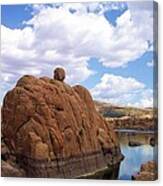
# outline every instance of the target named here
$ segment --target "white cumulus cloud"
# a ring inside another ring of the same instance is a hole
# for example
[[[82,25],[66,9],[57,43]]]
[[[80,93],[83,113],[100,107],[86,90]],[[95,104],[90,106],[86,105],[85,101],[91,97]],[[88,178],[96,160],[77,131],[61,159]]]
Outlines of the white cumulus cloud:
[[[89,61],[91,57],[96,57],[102,65],[108,68],[113,68],[126,66],[130,62],[142,56],[145,52],[149,50],[148,42],[152,43],[152,38],[150,38],[149,28],[151,25],[151,21],[141,22],[145,25],[143,30],[141,24],[134,18],[139,16],[132,7],[125,11],[121,16],[117,18],[115,26],[108,22],[103,13],[108,10],[115,9],[122,9],[126,6],[125,3],[89,3],[85,4],[79,3],[67,3],[63,4],[57,4],[50,6],[42,6],[34,5],[33,10],[33,17],[25,23],[25,27],[21,29],[11,29],[5,26],[1,25],[1,69],[2,81],[8,85],[13,85],[19,77],[25,74],[31,74],[39,76],[43,75],[52,76],[53,69],[57,66],[61,66],[66,69],[67,77],[66,81],[72,84],[81,82],[85,80],[90,76],[95,73],[89,66]],[[143,9],[145,18],[144,19],[152,19],[149,15],[151,15],[152,9]]]
[[[91,91],[92,94],[95,100],[96,99],[102,101],[110,102],[111,103],[120,105],[124,105],[140,107],[149,107],[153,105],[153,92],[151,89],[147,89],[145,85],[142,83],[131,77],[124,77],[112,74],[104,74],[101,79],[101,80]]]

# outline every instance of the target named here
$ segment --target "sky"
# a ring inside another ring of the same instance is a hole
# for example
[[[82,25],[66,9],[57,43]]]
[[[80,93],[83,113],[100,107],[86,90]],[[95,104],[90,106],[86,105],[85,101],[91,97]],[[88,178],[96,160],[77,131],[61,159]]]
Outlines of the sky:
[[[47,76],[52,77],[54,68],[58,67],[63,67],[66,72],[66,82],[72,85],[80,84],[88,88],[95,100],[112,103],[116,105],[120,105],[140,107],[151,107],[153,104],[153,70],[155,63],[154,57],[155,53],[153,45],[154,41],[153,36],[153,2],[141,2],[110,2],[88,3],[67,3],[45,4],[6,5],[1,5],[1,75],[0,82],[1,86],[0,99],[1,103],[6,92],[14,87],[18,79],[24,75],[29,74],[37,76]]]

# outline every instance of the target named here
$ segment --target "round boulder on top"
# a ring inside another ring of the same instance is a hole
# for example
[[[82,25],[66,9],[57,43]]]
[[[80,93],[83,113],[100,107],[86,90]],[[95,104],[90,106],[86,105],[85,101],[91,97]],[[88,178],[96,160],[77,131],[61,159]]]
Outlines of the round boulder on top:
[[[54,79],[59,81],[63,81],[65,78],[65,70],[62,68],[59,67],[55,69],[54,72]]]
[[[7,93],[4,99],[2,109],[2,133],[5,143],[9,150],[16,158],[17,164],[25,170],[27,177],[44,177],[67,178],[74,178],[89,174],[110,166],[115,165],[120,163],[122,157],[118,140],[114,131],[102,116],[97,112],[91,95],[85,87],[78,85],[72,87],[66,83],[62,83],[65,77],[65,72],[61,67],[54,70],[54,79],[43,77],[38,78],[30,75],[26,75],[20,78],[14,88]]]

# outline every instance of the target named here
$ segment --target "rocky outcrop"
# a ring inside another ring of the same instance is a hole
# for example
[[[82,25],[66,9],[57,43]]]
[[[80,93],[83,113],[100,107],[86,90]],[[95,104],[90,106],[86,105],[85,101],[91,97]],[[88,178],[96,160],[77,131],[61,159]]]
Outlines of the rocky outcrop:
[[[15,155],[14,157],[5,143],[4,144],[4,139],[2,135],[1,140],[1,176],[4,177],[25,177],[26,175],[25,171],[16,163],[16,160]]]
[[[108,125],[110,125],[115,129],[128,129],[145,130],[155,130],[157,126],[157,119],[153,117],[147,116],[138,117],[124,116],[125,117],[117,118],[106,118],[107,122],[108,120]]]
[[[134,180],[145,181],[152,181],[157,179],[157,167],[156,162],[152,161],[148,161],[147,163],[141,165],[140,172],[135,175],[132,176],[133,181]]]
[[[1,176],[4,177],[23,177],[27,176],[25,175],[25,171],[19,167],[15,164],[10,164],[12,163],[8,162],[2,160],[1,163]]]
[[[117,139],[115,134],[108,124],[96,110],[92,98],[87,89],[79,85],[72,87],[63,82],[65,75],[64,70],[60,69],[55,70],[54,79],[46,77],[37,78],[33,76],[27,75],[19,79],[15,87],[10,91],[6,95],[3,102],[2,113],[2,132],[4,140],[12,154],[14,154],[19,165],[25,169],[27,176],[32,177],[55,177],[68,178],[79,177],[84,174],[90,173],[107,166],[116,164],[120,161],[122,157]]]
[[[104,103],[97,101],[93,101],[95,102],[96,110],[107,120],[109,125],[110,125],[115,129],[126,129],[145,130],[153,130],[151,131],[157,130],[158,123],[157,118],[157,109],[155,108],[144,108],[128,107],[116,106],[109,103]]]
[[[9,149],[8,148],[3,141],[3,137],[1,140],[1,159],[5,161],[9,159],[10,153]]]

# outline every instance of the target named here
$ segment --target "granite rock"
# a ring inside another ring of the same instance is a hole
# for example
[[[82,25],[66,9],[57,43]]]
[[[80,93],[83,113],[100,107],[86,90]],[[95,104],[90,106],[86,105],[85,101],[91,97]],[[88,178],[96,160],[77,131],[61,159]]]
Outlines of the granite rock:
[[[1,176],[4,177],[25,177],[25,171],[16,165],[14,164],[12,164],[8,162],[2,160],[1,163]]]
[[[79,85],[72,87],[63,82],[65,75],[64,70],[60,69],[55,70],[54,80],[47,77],[37,78],[30,75],[26,75],[19,79],[16,85],[12,90],[8,91],[3,101],[2,114],[2,133],[9,150],[17,157],[17,161],[25,168],[28,176],[37,177],[71,177],[78,176],[87,172],[96,170],[97,168],[101,168],[109,164],[118,163],[122,157],[116,135],[103,118],[96,110],[91,95],[87,89]],[[77,168],[72,168],[71,160],[76,161],[80,159],[81,162],[78,167],[79,171],[76,171]],[[106,157],[102,151],[109,149]],[[75,170],[71,171],[70,172],[70,167]],[[69,171],[70,175],[67,175],[67,171]],[[37,173],[36,169],[41,172]],[[91,156],[89,159],[87,155]],[[90,167],[89,164],[93,164]]]
[[[149,161],[146,163],[141,165],[140,171],[136,174],[132,176],[133,181],[134,180],[145,181],[153,181],[157,179],[157,166],[155,161]]]
[[[63,81],[65,78],[65,72],[63,68],[59,68],[59,67],[55,69],[54,72],[54,79],[59,81]]]

